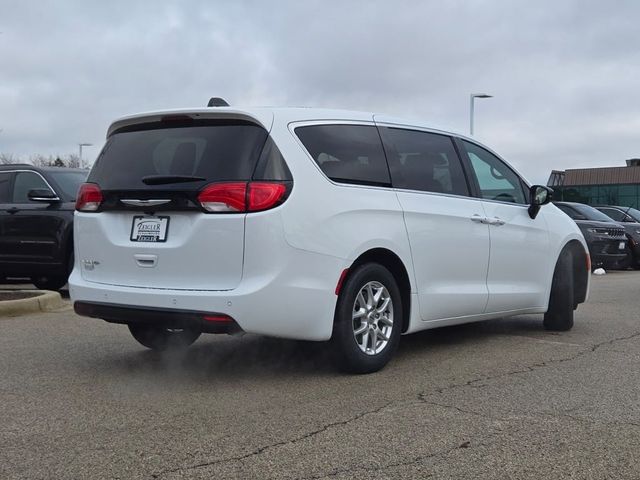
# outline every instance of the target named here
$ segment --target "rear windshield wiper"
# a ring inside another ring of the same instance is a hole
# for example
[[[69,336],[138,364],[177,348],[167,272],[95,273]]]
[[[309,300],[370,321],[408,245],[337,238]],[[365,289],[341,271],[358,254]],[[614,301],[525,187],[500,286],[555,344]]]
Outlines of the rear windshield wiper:
[[[206,178],[197,176],[179,175],[151,175],[142,177],[141,181],[147,185],[159,185],[177,183],[184,183],[198,181],[205,181]]]

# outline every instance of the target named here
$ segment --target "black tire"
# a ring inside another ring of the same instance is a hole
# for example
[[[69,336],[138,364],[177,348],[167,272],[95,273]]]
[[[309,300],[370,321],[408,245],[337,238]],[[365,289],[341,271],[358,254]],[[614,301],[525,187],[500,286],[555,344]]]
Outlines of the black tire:
[[[64,276],[39,276],[31,279],[33,284],[40,290],[48,290],[57,291],[64,287],[67,283],[68,277]]]
[[[331,341],[335,360],[338,368],[351,373],[370,373],[380,370],[390,361],[398,346],[401,334],[403,319],[403,307],[399,288],[393,275],[382,265],[368,262],[353,269],[342,286],[335,313],[333,333]],[[368,301],[367,284],[376,290],[373,295],[382,292],[377,307],[382,308],[384,296],[390,300],[386,309],[378,312],[365,305],[360,305],[361,300],[356,300],[361,290],[365,289],[362,300],[367,300],[366,305],[375,303]],[[371,313],[363,314],[363,320],[358,319],[354,320],[353,315],[356,304],[362,310]],[[365,353],[359,344],[364,344],[364,349],[371,351],[380,348],[378,353]],[[356,335],[357,328],[365,328],[365,333]],[[380,337],[377,333],[386,334],[387,342]],[[377,332],[374,337],[369,336],[373,331]],[[393,321],[391,327],[387,320]],[[371,339],[375,338],[375,346]],[[356,328],[355,322],[360,322]]]
[[[36,287],[41,290],[48,290],[57,291],[63,288],[68,282],[68,278],[73,268],[74,262],[74,255],[72,251],[67,262],[67,275],[61,275],[43,276],[33,277],[31,280]]]
[[[558,260],[555,267],[552,283],[548,310],[545,314],[543,324],[545,329],[553,331],[568,331],[573,327],[574,321],[574,310],[576,306],[574,300],[574,288],[573,259],[570,251],[564,251]]]
[[[191,345],[200,336],[201,332],[189,329],[170,329],[158,327],[135,325],[127,325],[132,335],[139,343],[148,348],[156,351],[175,350],[185,349]]]

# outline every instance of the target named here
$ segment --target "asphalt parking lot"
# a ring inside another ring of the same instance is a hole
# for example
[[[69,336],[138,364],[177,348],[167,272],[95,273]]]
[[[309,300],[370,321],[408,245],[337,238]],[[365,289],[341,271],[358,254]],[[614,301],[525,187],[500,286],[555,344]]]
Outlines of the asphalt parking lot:
[[[540,315],[435,330],[404,337],[396,358],[381,373],[365,376],[346,376],[329,367],[323,346],[247,335],[243,337],[203,336],[184,354],[157,355],[137,345],[124,327],[75,316],[69,306],[54,313],[0,319],[0,478],[135,478],[158,479],[195,478],[295,478],[300,479],[441,478],[639,478],[640,424],[640,319],[640,272],[621,272],[593,278],[590,303],[579,308],[573,331],[559,334],[542,331]]]

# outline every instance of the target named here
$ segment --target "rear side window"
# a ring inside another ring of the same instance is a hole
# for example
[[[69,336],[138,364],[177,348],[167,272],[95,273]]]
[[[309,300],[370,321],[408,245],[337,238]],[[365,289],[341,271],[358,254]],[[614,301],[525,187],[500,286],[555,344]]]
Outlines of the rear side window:
[[[394,187],[413,190],[461,195],[465,196],[469,194],[468,186],[463,171],[462,165],[454,147],[452,139],[448,136],[419,131],[395,128],[380,128],[389,161]]]
[[[253,177],[254,180],[265,181],[288,181],[292,180],[291,174],[280,151],[271,138],[269,136],[265,144],[259,159]]]
[[[111,135],[96,162],[87,181],[98,183],[103,190],[197,190],[209,182],[250,180],[268,136],[267,131],[258,125],[240,121],[194,121],[183,124],[165,123],[143,124],[117,131]],[[141,180],[148,176],[193,176],[195,181],[155,185],[147,185]]]
[[[323,172],[331,179],[337,182],[369,185],[390,186],[389,172],[379,134],[375,126],[355,125],[315,125],[295,128],[295,133]]]

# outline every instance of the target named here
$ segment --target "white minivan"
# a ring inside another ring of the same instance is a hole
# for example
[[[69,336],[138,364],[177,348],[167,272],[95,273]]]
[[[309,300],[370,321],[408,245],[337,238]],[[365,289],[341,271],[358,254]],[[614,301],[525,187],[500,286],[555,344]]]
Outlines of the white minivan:
[[[148,113],[121,118],[110,126],[104,147],[78,195],[75,218],[75,267],[68,284],[76,313],[127,325],[137,342],[156,350],[188,346],[202,333],[248,332],[286,338],[330,342],[339,366],[353,372],[372,372],[381,369],[392,357],[401,335],[431,328],[521,314],[544,314],[544,328],[565,331],[573,326],[573,311],[588,297],[590,264],[587,246],[577,225],[550,202],[550,188],[530,185],[496,153],[472,139],[414,123],[369,113],[303,108],[233,108],[227,106]]]

